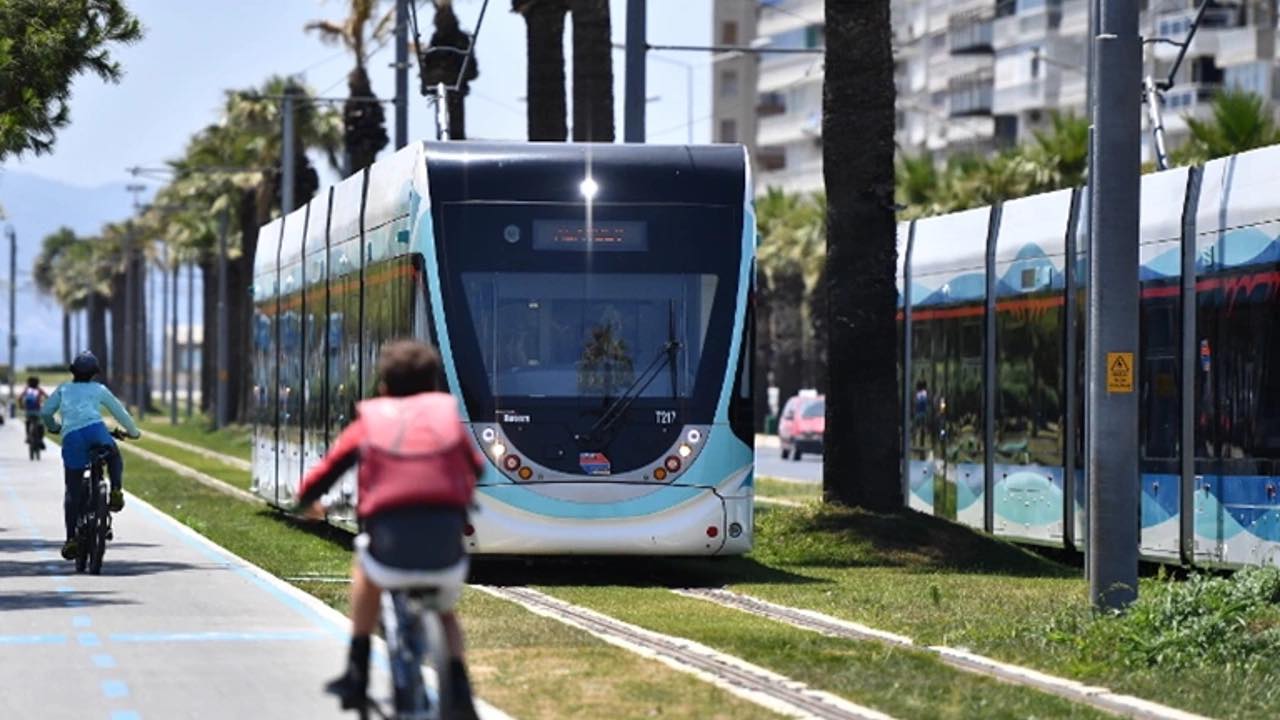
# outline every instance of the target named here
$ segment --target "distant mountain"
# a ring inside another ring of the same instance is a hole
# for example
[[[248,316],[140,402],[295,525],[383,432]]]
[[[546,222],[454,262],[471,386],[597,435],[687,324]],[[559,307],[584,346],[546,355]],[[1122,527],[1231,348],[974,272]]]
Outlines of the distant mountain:
[[[54,300],[37,294],[32,280],[31,269],[43,238],[60,227],[67,226],[79,234],[96,234],[106,222],[122,220],[131,214],[133,200],[124,182],[92,187],[82,187],[25,173],[0,169],[0,205],[17,234],[17,364],[21,366],[59,362],[61,358],[61,314]],[[0,313],[0,337],[8,337],[9,251],[7,233],[0,243]],[[0,363],[8,363],[7,348],[0,340]]]

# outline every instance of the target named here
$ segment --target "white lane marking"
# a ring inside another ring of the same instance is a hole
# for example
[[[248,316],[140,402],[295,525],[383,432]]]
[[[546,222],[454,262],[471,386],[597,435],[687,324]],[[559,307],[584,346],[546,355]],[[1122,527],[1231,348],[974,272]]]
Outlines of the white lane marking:
[[[211,459],[216,460],[230,467],[245,471],[252,471],[251,462],[221,453],[167,436],[160,432],[152,430],[147,430],[146,439],[153,440]]]
[[[228,563],[238,565],[238,569],[273,590],[274,594],[286,597],[295,605],[305,609],[311,615],[345,635],[350,634],[350,622],[347,617],[317,598],[290,584],[221,546],[142,499],[126,491],[130,502],[148,510],[148,515],[157,522],[167,525],[170,530],[183,536],[191,543],[203,546],[210,554],[224,558]],[[514,720],[511,716],[476,697],[477,710],[484,720]],[[375,638],[374,642],[385,656],[385,645],[380,638]]]
[[[579,629],[610,644],[662,663],[676,670],[689,674],[751,702],[788,717],[801,718],[819,717],[805,707],[768,693],[758,688],[770,685],[783,687],[792,695],[802,695],[809,705],[822,704],[828,711],[822,716],[882,720],[891,720],[890,716],[876,710],[858,705],[833,694],[813,689],[800,682],[688,639],[661,634],[561,600],[528,588],[512,589],[480,585],[472,585],[477,589],[521,606],[529,611]],[[627,633],[651,642],[646,645],[627,639]],[[722,668],[722,672],[707,671],[706,666]],[[704,661],[697,666],[691,663],[691,659]]]
[[[196,481],[210,488],[244,501],[260,504],[265,504],[265,500],[249,492],[221,480],[195,470],[187,466],[151,451],[146,450],[127,443],[119,443],[118,446],[145,459],[183,476]]]
[[[915,644],[913,639],[810,610],[781,605],[751,596],[722,589],[687,589],[673,591],[683,596],[702,600],[832,637],[880,642],[932,652],[954,668],[1029,687],[1124,717],[1146,720],[1210,720],[1206,717],[1131,696],[1115,693],[1104,687],[1092,686],[1020,666],[1002,662],[964,650],[942,646],[926,646]]]

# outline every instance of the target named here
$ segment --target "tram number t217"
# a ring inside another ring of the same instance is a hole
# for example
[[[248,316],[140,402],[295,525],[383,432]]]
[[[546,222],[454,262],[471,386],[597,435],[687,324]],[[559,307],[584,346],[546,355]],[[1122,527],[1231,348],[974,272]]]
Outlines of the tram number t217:
[[[662,425],[669,425],[675,423],[677,418],[677,412],[673,410],[656,410],[655,413],[656,419],[656,423]]]

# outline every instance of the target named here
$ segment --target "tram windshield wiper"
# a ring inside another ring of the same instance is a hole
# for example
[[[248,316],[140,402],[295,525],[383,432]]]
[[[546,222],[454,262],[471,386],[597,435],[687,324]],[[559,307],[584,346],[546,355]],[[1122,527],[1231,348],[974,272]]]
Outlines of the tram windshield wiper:
[[[628,388],[611,403],[600,417],[585,434],[576,436],[578,440],[597,440],[620,422],[633,402],[645,391],[660,374],[663,369],[669,367],[671,372],[671,389],[673,398],[678,396],[678,370],[675,356],[684,345],[675,338],[674,302],[669,307],[668,340],[660,348],[648,367],[638,375]]]

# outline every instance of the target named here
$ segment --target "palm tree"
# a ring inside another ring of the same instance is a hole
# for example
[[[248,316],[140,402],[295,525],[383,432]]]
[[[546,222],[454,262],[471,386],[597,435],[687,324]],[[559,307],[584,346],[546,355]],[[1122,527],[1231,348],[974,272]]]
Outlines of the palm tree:
[[[1035,168],[1034,192],[1045,192],[1084,185],[1088,162],[1089,124],[1088,118],[1055,112],[1051,116],[1051,127],[1049,131],[1035,131],[1033,143],[1022,151]]]
[[[223,339],[211,331],[205,333],[204,357],[215,357],[217,342],[229,343],[230,417],[243,417],[250,386],[245,380],[250,347],[251,306],[248,298],[259,227],[280,213],[283,149],[280,131],[282,106],[275,98],[287,92],[297,93],[295,121],[295,208],[306,202],[319,187],[319,177],[306,152],[319,149],[336,169],[343,130],[342,117],[307,100],[309,92],[280,77],[273,77],[254,90],[228,92],[221,121],[193,135],[182,157],[170,162],[176,178],[158,194],[158,206],[172,208],[156,219],[162,238],[180,256],[198,262],[204,281],[204,325],[211,330],[215,325],[216,256],[213,250],[218,239],[219,217],[225,212],[228,219],[228,335]],[[201,381],[206,406],[214,395],[214,363],[205,362]]]
[[[611,20],[608,0],[568,0],[573,22],[573,137],[574,141],[612,142],[615,136],[612,55]]]
[[[467,59],[464,53],[471,48],[472,36],[461,30],[457,16],[452,7],[452,0],[435,0],[434,32],[430,40],[430,47],[419,53],[423,95],[435,93],[438,85],[442,84],[449,88],[456,86],[456,90],[446,93],[449,122],[449,138],[455,140],[465,139],[465,98],[469,93],[469,84],[478,77],[478,65],[474,56]]]
[[[78,239],[72,230],[64,226],[43,238],[40,251],[33,265],[33,275],[37,289],[43,294],[54,297],[62,309],[62,331],[63,363],[69,365],[71,361],[71,334],[70,329],[71,311],[65,298],[58,295],[54,289],[58,279],[54,270],[58,257],[69,248],[76,243]]]
[[[1192,138],[1174,153],[1175,160],[1181,164],[1199,163],[1269,145],[1280,143],[1280,134],[1269,106],[1261,97],[1247,91],[1231,89],[1217,93],[1212,104],[1212,119],[1202,120],[1191,117],[1185,117]]]
[[[343,108],[344,140],[347,161],[345,171],[349,175],[372,164],[380,150],[388,144],[383,107],[374,94],[366,67],[375,43],[385,43],[393,28],[394,8],[375,19],[381,0],[345,0],[350,13],[342,21],[314,20],[304,26],[305,30],[317,33],[323,42],[330,45],[342,45],[351,51],[357,63],[348,76],[348,98]]]
[[[530,141],[564,141],[567,136],[563,41],[565,17],[568,7],[565,0],[512,0],[512,10],[522,15],[526,22],[527,50],[527,112],[528,136]]]
[[[840,379],[827,390],[828,442],[824,460],[824,497],[878,511],[894,511],[902,506],[899,453],[896,354],[888,349],[896,346],[896,229],[893,203],[895,112],[894,60],[891,45],[890,0],[827,3],[826,12],[826,66],[823,103],[824,179],[828,199],[826,285],[829,316],[829,376]]]

